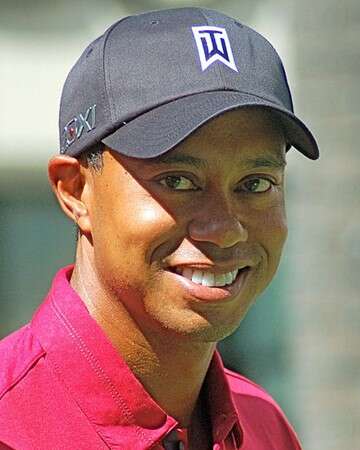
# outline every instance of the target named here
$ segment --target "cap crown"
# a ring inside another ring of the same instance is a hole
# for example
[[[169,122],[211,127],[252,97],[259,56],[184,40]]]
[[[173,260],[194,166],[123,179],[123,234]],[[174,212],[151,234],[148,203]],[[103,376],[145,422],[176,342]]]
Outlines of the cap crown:
[[[127,122],[145,112],[176,99],[198,93],[212,91],[234,91],[257,96],[292,111],[292,102],[282,62],[271,44],[263,37],[252,29],[221,13],[204,8],[180,8],[175,9],[155,11],[127,17],[112,25],[106,32],[87,47],[70,72],[63,88],[59,119],[61,152],[75,155],[101,140]],[[199,32],[197,27],[207,27]],[[204,59],[208,65],[204,70]]]

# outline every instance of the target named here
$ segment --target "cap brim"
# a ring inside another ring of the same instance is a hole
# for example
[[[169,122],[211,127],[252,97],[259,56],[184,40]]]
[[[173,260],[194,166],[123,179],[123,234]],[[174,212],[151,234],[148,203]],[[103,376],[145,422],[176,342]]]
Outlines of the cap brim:
[[[140,158],[149,158],[158,156],[166,152],[178,144],[203,124],[221,114],[242,107],[262,107],[271,109],[283,127],[288,148],[293,146],[307,157],[314,160],[320,156],[316,141],[306,125],[291,112],[282,106],[257,96],[233,91],[212,91],[194,94],[171,101],[146,112],[133,119],[102,140],[105,145],[118,152],[125,155]]]

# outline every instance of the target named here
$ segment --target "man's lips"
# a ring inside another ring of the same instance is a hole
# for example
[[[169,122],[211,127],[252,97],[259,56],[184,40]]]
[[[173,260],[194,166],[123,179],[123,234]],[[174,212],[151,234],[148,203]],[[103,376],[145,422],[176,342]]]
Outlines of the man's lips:
[[[168,272],[171,273],[175,281],[181,285],[183,289],[189,293],[191,297],[204,302],[220,302],[226,300],[230,300],[240,295],[251,272],[251,267],[247,266],[244,269],[240,269],[235,279],[231,284],[223,286],[215,286],[213,287],[205,286],[196,283],[176,272],[176,268],[168,268]]]

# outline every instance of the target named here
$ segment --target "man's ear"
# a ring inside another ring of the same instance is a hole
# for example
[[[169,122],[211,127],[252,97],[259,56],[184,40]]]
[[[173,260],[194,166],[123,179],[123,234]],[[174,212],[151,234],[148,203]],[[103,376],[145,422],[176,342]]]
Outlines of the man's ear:
[[[78,159],[64,155],[60,155],[52,157],[48,164],[48,176],[51,187],[55,194],[62,209],[67,216],[76,223],[80,230],[86,235],[91,235],[91,225],[86,195],[88,191],[86,188],[86,178],[82,171],[82,167]]]

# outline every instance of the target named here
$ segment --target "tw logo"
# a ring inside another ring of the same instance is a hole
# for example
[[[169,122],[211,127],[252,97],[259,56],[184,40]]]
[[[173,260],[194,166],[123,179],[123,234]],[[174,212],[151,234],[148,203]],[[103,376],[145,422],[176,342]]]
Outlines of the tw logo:
[[[62,137],[62,142],[63,144],[60,152],[65,153],[67,149],[75,140],[80,138],[84,130],[88,132],[95,128],[96,114],[96,105],[94,104],[88,108],[84,114],[80,113],[75,117],[70,120],[65,126],[63,130]]]
[[[197,26],[192,28],[193,33],[199,53],[202,71],[206,70],[211,64],[218,60],[233,70],[238,72],[234,59],[232,51],[226,30],[223,28],[211,26]]]

